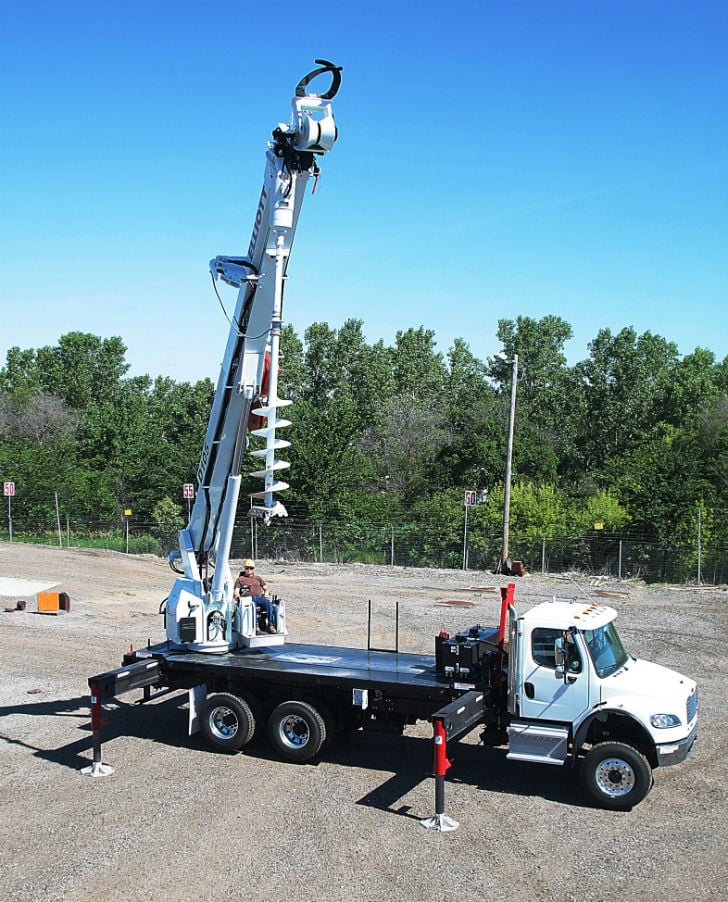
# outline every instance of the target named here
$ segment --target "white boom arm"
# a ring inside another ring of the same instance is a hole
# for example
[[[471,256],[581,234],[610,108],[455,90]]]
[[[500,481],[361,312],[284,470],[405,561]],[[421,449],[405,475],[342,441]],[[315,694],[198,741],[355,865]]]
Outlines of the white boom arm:
[[[247,254],[243,257],[216,256],[210,263],[211,276],[239,289],[197,475],[197,495],[187,528],[180,533],[180,549],[173,559],[181,563],[183,575],[176,582],[166,606],[167,636],[172,643],[194,651],[225,651],[243,644],[262,644],[262,637],[256,638],[254,606],[250,603],[233,606],[229,559],[241,480],[242,460],[251,421],[266,424],[249,432],[265,439],[265,448],[251,452],[264,466],[249,475],[263,479],[262,490],[251,494],[251,515],[269,521],[272,516],[287,516],[286,508],[274,496],[289,486],[277,476],[290,465],[275,454],[291,444],[277,436],[277,431],[291,423],[278,417],[278,409],[292,403],[278,397],[279,348],[282,320],[284,279],[308,178],[318,176],[317,158],[330,151],[338,135],[330,103],[340,87],[342,69],[325,60],[316,60],[318,67],[303,78],[296,87],[290,124],[277,126],[268,145],[264,179]],[[332,75],[331,87],[322,94],[306,93],[310,81],[323,74]],[[283,641],[286,626],[279,615],[278,635],[265,636],[267,642]],[[214,575],[208,578],[214,560]]]

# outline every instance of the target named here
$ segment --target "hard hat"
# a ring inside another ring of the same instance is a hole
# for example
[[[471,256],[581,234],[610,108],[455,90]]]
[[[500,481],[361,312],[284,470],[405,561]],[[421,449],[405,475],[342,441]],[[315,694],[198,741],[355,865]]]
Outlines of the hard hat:
[[[243,567],[246,568],[250,568],[255,569],[255,563],[253,560],[249,559],[245,559],[243,562]]]

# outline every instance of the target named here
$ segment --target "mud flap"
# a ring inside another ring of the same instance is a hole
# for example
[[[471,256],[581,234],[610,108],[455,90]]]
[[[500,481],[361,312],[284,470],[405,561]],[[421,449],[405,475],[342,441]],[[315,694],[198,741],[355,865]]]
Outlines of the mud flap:
[[[200,712],[206,700],[207,694],[207,689],[206,684],[201,684],[197,686],[192,687],[188,690],[189,700],[189,714],[188,733],[190,737],[201,730],[199,717]]]

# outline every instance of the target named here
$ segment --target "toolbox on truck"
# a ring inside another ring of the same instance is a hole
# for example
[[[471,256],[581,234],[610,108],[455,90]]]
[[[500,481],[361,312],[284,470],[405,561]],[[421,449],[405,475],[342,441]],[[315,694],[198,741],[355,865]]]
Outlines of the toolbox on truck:
[[[452,636],[444,632],[435,637],[436,672],[443,676],[481,678],[489,671],[493,656],[499,651],[498,629],[489,627],[482,627],[478,625]]]

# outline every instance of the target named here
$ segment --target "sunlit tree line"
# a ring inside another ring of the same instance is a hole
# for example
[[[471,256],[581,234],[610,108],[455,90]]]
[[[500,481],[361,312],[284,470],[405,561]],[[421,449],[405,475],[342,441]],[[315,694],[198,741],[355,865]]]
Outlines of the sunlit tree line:
[[[569,366],[563,349],[573,334],[570,325],[559,317],[500,319],[496,332],[506,359],[478,360],[461,338],[444,355],[436,350],[436,333],[419,327],[400,332],[392,345],[366,342],[363,322],[351,319],[338,329],[316,322],[300,338],[290,326],[284,330],[280,394],[293,400],[288,431],[291,487],[284,500],[292,516],[313,522],[418,523],[456,532],[462,524],[464,489],[487,491],[489,500],[472,511],[473,540],[501,522],[513,354],[519,358],[513,453],[512,536],[582,535],[599,523],[608,531],[650,536],[668,547],[693,536],[699,515],[704,540],[728,544],[728,361],[701,347],[682,357],[675,345],[655,334],[601,329],[589,344],[586,358]],[[16,512],[28,519],[56,519],[55,496],[71,519],[119,522],[125,508],[151,520],[156,509],[183,511],[182,483],[193,482],[214,388],[209,380],[183,384],[164,377],[129,377],[123,340],[74,332],[61,336],[57,345],[35,349],[12,348],[0,373],[0,479],[16,483]]]

